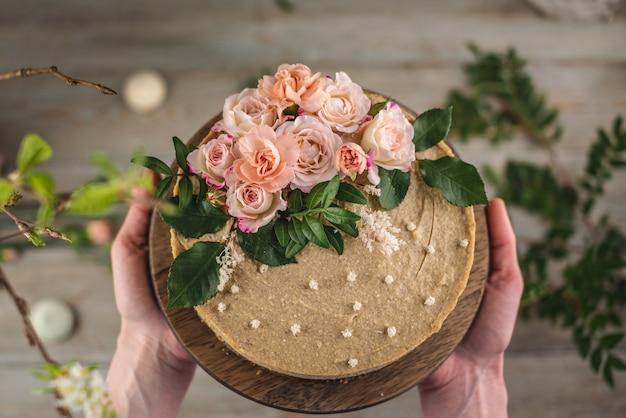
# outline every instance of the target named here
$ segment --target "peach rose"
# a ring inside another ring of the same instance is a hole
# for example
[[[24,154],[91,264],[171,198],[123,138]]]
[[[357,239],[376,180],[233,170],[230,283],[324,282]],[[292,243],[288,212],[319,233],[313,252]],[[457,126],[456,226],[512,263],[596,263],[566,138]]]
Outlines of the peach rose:
[[[254,126],[259,125],[266,125],[275,127],[278,120],[278,110],[276,105],[270,103],[270,99],[266,96],[260,95],[258,89],[246,88],[239,93],[229,96],[225,101],[223,108],[223,117],[220,128],[234,137],[238,138],[242,136]]]
[[[208,185],[218,188],[222,188],[225,183],[225,173],[232,165],[234,161],[234,157],[231,152],[233,143],[233,138],[226,134],[222,134],[215,138],[210,140],[195,150],[189,153],[187,160],[188,166],[193,173],[200,174]]]
[[[235,158],[233,169],[238,178],[245,182],[258,184],[270,193],[278,191],[287,186],[294,179],[294,165],[298,159],[298,145],[294,135],[277,135],[271,127],[263,125],[253,127],[253,128],[236,142],[233,148],[233,154]]]
[[[341,138],[328,127],[321,122],[315,116],[303,115],[298,117],[293,121],[283,123],[276,131],[277,135],[290,135],[296,138],[299,154],[298,159],[294,166],[294,178],[291,182],[292,189],[299,188],[307,194],[315,184],[329,180],[335,176],[338,171],[335,164],[335,153],[342,144]]]
[[[326,97],[325,91],[321,88],[325,82],[326,78],[320,78],[320,73],[312,74],[311,70],[305,64],[283,64],[278,67],[275,76],[265,76],[259,80],[258,88],[261,94],[270,98],[279,107],[280,111],[296,103],[303,110],[307,112],[314,113],[320,108]]]
[[[353,180],[359,174],[363,173],[367,166],[368,157],[359,144],[348,142],[342,145],[337,151],[335,155],[335,162],[337,169],[341,172],[344,177],[347,176]]]
[[[260,227],[268,224],[273,219],[277,212],[287,209],[287,203],[283,200],[281,190],[272,193],[267,191],[260,184],[241,182],[231,170],[227,176],[228,190],[226,196],[226,205],[228,213],[232,216],[238,218],[238,226],[241,231],[248,233],[256,233]]]
[[[413,142],[414,129],[404,115],[399,105],[390,101],[385,109],[381,110],[365,128],[362,134],[361,147],[370,156],[371,162],[368,171],[368,178],[372,184],[376,185],[381,181],[378,172],[378,166],[389,170],[398,169],[405,172],[411,170],[411,162],[415,160],[415,148]]]
[[[361,123],[368,113],[371,102],[360,86],[352,81],[347,74],[343,72],[336,73],[335,81],[326,84],[324,88],[328,96],[326,100],[322,105],[317,114],[322,121],[336,131],[344,133],[353,133],[357,131]]]

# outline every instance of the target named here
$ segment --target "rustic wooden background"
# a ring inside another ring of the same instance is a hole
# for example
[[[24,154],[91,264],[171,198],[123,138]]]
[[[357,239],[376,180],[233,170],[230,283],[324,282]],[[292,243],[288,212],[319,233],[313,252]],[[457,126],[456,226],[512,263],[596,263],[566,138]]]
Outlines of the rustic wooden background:
[[[394,97],[418,112],[442,104],[449,89],[463,84],[461,65],[471,57],[464,45],[471,40],[483,48],[501,50],[513,45],[528,61],[529,69],[539,86],[548,93],[550,104],[560,107],[566,131],[558,152],[574,175],[583,168],[587,148],[598,126],[608,126],[618,112],[626,115],[626,10],[620,9],[611,21],[581,24],[545,19],[522,0],[432,0],[428,1],[318,0],[313,2],[293,1],[295,11],[285,14],[270,0],[189,0],[158,2],[145,0],[100,2],[75,0],[44,2],[37,0],[1,0],[0,5],[0,73],[26,67],[57,65],[60,70],[76,77],[96,81],[121,91],[124,80],[138,69],[160,70],[168,82],[169,94],[162,108],[146,116],[130,112],[120,96],[107,97],[85,87],[69,87],[50,75],[0,82],[0,152],[10,162],[25,132],[38,132],[52,144],[56,156],[45,166],[57,176],[59,190],[69,190],[94,177],[95,171],[88,158],[95,150],[104,151],[126,167],[133,148],[141,145],[150,154],[171,160],[171,136],[186,138],[221,108],[223,98],[240,89],[246,79],[283,62],[302,62],[326,74],[344,70],[359,84]],[[519,323],[505,362],[512,417],[623,417],[626,412],[626,375],[618,375],[616,390],[610,390],[579,358],[567,335],[545,323]],[[72,303],[80,318],[78,330],[69,341],[49,347],[52,355],[62,361],[73,359],[107,365],[115,346],[118,324],[107,264],[76,255],[69,247],[57,246],[43,250],[28,251],[20,260],[2,265],[20,293],[32,303],[44,297],[57,297]],[[32,396],[29,391],[41,385],[29,373],[39,362],[38,354],[23,343],[18,317],[6,294],[0,294],[0,417],[54,417],[48,398]],[[199,370],[180,414],[184,417],[286,417],[294,415],[255,404],[226,389]],[[533,152],[521,143],[494,150],[480,141],[458,148],[464,158],[479,166],[487,162],[499,166],[511,156],[534,157]],[[416,390],[369,410],[350,413],[345,417],[416,416],[420,404]],[[626,228],[626,213],[623,209],[626,183],[623,175],[612,182],[603,208],[610,211],[621,226]],[[536,231],[536,224],[514,213],[521,240]]]

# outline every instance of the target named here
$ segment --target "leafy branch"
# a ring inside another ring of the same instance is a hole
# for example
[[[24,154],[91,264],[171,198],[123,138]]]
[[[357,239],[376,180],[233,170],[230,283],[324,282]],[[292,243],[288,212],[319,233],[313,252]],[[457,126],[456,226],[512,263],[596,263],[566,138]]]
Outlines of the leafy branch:
[[[572,340],[582,357],[588,360],[592,369],[601,374],[608,385],[614,387],[614,372],[626,370],[626,363],[615,350],[624,337],[624,308],[626,304],[626,259],[625,252],[626,234],[612,223],[610,214],[596,214],[596,203],[604,194],[606,184],[616,171],[626,167],[626,133],[621,116],[616,116],[610,132],[600,128],[588,151],[585,170],[578,178],[568,171],[560,161],[555,146],[562,137],[564,130],[558,119],[558,109],[548,106],[545,94],[539,92],[525,66],[525,61],[512,49],[502,53],[484,51],[470,45],[474,60],[464,67],[468,85],[464,90],[452,90],[448,97],[448,104],[454,107],[453,130],[463,141],[480,136],[495,144],[521,137],[548,155],[549,164],[541,165],[526,161],[508,160],[501,175],[488,165],[485,169],[487,178],[497,189],[497,193],[512,205],[517,206],[540,218],[546,224],[543,236],[525,243],[518,249],[520,263],[525,279],[522,314],[526,318],[533,316],[550,321],[571,332]],[[561,269],[560,281],[550,280],[549,273],[553,268]]]
[[[96,83],[71,77],[59,72],[56,66],[49,66],[51,67],[33,68],[24,68],[10,72],[0,74],[0,81],[43,74],[51,74],[63,80],[68,84],[72,86],[79,85],[83,85],[88,87],[92,87],[98,90],[103,94],[108,95],[115,95],[118,93],[110,88],[101,84]]]

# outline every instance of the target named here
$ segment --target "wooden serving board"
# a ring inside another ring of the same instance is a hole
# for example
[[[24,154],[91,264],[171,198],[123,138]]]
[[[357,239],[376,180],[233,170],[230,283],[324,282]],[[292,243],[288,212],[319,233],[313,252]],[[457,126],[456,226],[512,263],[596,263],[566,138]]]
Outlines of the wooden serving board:
[[[398,396],[417,384],[443,363],[462,339],[469,328],[481,302],[489,267],[489,252],[488,233],[484,206],[476,206],[474,210],[476,222],[475,256],[468,283],[455,308],[445,321],[440,331],[429,338],[422,344],[397,361],[379,370],[352,378],[333,380],[314,380],[297,378],[275,373],[256,365],[232,352],[201,320],[192,308],[165,309],[168,303],[167,281],[169,268],[173,260],[169,229],[163,222],[157,212],[153,213],[150,230],[150,264],[154,290],[163,312],[175,335],[202,368],[220,382],[237,393],[265,405],[294,412],[313,413],[337,413],[360,409],[375,405]],[[208,133],[217,119],[213,119],[200,129],[189,142],[197,145]]]

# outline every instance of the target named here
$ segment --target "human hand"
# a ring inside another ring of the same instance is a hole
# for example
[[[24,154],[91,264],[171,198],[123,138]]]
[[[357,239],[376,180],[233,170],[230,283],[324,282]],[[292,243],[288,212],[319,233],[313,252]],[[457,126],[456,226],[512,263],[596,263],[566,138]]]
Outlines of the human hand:
[[[116,350],[107,377],[107,386],[112,403],[118,417],[134,416],[173,417],[177,414],[196,367],[195,363],[173,334],[157,304],[150,282],[148,253],[150,216],[153,209],[148,204],[150,197],[146,191],[139,190],[111,249],[113,277],[116,304],[121,317],[121,327]]]
[[[509,220],[504,202],[500,199],[494,199],[487,207],[487,216],[490,238],[490,270],[481,305],[472,325],[467,334],[451,356],[432,374],[419,384],[423,412],[425,417],[437,416],[456,417],[470,416],[475,417],[499,417],[506,416],[507,395],[503,375],[503,354],[511,339],[523,288],[523,280],[517,260],[515,236]]]

